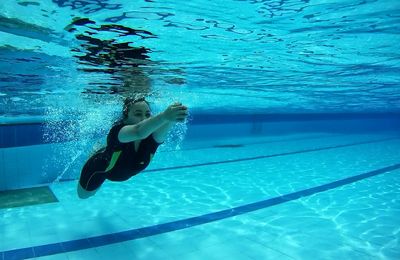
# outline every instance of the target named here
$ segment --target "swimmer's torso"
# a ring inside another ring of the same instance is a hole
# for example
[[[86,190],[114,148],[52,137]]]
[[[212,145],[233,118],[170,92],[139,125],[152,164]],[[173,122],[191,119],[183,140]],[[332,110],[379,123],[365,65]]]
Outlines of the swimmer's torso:
[[[98,170],[107,171],[106,178],[112,181],[124,181],[135,175],[146,168],[149,164],[155,152],[160,144],[155,141],[152,135],[150,135],[145,139],[141,140],[136,152],[135,147],[135,142],[123,143],[119,142],[118,137],[119,130],[125,125],[121,123],[113,126],[110,131],[107,138],[107,147],[94,155],[91,159],[98,161],[97,165],[102,169],[96,169]]]

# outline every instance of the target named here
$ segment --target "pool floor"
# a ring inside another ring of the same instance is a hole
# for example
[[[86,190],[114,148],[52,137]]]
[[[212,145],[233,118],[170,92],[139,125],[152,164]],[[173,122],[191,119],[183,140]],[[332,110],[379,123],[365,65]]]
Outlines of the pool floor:
[[[36,259],[240,259],[400,259],[400,136],[393,133],[371,134],[334,134],[315,133],[307,134],[220,139],[187,143],[178,152],[165,146],[156,154],[150,167],[144,172],[123,183],[106,182],[95,196],[86,200],[79,200],[76,195],[76,181],[54,183],[50,187],[60,202],[15,208],[0,209],[0,259],[18,259],[30,257]]]

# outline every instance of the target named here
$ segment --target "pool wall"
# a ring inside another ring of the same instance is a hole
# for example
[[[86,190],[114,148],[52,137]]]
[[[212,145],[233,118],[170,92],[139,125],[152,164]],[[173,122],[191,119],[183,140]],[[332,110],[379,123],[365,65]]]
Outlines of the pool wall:
[[[263,115],[259,114],[253,115],[199,114],[193,116],[193,120],[189,122],[188,129],[184,141],[207,139],[216,139],[234,137],[262,135],[276,135],[296,133],[318,133],[322,132],[333,133],[365,133],[392,132],[400,134],[400,114],[394,114],[320,114],[284,115]],[[57,143],[50,143],[43,138],[43,123],[17,123],[0,125],[0,190],[8,190],[36,186],[53,182],[61,173],[66,172],[64,180],[71,180],[71,175],[67,171],[75,170],[73,176],[77,175],[77,169],[82,167],[82,163],[87,156],[86,152],[77,157],[54,159],[54,151],[62,150],[66,147],[79,147],[79,142],[66,136]],[[99,138],[105,138],[107,133],[99,133]]]

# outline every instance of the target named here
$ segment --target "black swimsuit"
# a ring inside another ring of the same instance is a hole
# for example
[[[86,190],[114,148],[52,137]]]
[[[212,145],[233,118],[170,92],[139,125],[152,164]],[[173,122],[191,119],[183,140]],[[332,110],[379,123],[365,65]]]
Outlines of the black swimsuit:
[[[83,167],[79,181],[81,186],[86,190],[91,191],[95,190],[100,187],[103,182],[107,179],[113,181],[124,181],[139,173],[147,167],[160,144],[155,141],[152,134],[141,141],[137,152],[135,150],[135,146],[134,142],[124,143],[119,142],[118,137],[119,130],[126,124],[118,123],[111,128],[107,138],[107,147],[100,150],[90,157]]]

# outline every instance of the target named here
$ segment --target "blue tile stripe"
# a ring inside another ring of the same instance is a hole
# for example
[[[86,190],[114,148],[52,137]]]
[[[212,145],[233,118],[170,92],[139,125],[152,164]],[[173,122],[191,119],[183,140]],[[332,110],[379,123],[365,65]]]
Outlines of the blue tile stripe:
[[[112,244],[161,234],[188,228],[251,212],[287,202],[326,191],[334,189],[338,187],[356,182],[374,176],[400,169],[400,163],[389,166],[339,180],[329,183],[276,197],[257,202],[244,205],[229,209],[194,217],[152,226],[88,238],[62,242],[32,247],[17,249],[8,251],[0,252],[4,259],[21,259],[44,256],[62,253]]]
[[[311,129],[308,124],[304,125],[298,123],[303,122],[316,121],[321,123],[314,126],[314,131],[316,126],[320,131],[341,132],[344,130],[351,131],[366,131],[391,130],[396,131],[400,126],[400,112],[362,113],[319,113],[269,114],[241,114],[233,113],[228,111],[219,113],[209,113],[198,111],[191,111],[191,118],[193,119],[188,121],[188,125],[226,124],[233,123],[254,124],[272,122],[297,122],[296,131],[307,132]],[[79,138],[79,133],[65,135],[61,132],[54,132],[56,138],[47,138],[44,136],[48,125],[46,122],[18,123],[8,123],[0,122],[0,148],[5,148],[35,145],[73,141]],[[364,120],[363,124],[342,124],[338,125],[332,124],[324,124],[330,120]],[[62,129],[76,123],[73,119],[56,122],[51,123],[57,125],[57,129]],[[279,128],[275,128],[268,130],[276,132],[287,131],[288,129],[283,126]],[[106,135],[108,132],[100,132],[95,135],[99,137]]]
[[[8,260],[12,260],[23,259],[34,257],[34,254],[33,249],[31,246],[30,248],[26,248],[18,249],[7,251],[4,252],[4,259]]]

